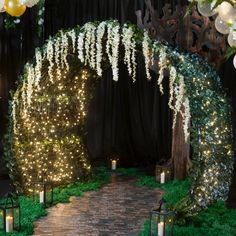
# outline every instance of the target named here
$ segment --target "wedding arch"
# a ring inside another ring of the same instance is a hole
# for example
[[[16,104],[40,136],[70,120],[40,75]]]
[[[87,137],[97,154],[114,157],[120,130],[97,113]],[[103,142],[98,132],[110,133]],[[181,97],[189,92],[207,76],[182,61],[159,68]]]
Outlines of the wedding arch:
[[[13,96],[11,103],[9,132],[7,136],[8,144],[5,156],[11,177],[18,190],[26,192],[32,191],[32,182],[35,177],[43,178],[56,184],[63,184],[87,176],[91,168],[83,139],[85,134],[84,125],[87,113],[87,108],[92,95],[93,88],[107,67],[111,67],[114,82],[119,79],[119,61],[123,61],[131,78],[135,83],[136,75],[136,53],[142,53],[144,57],[147,79],[151,79],[150,70],[154,65],[157,57],[159,74],[157,85],[163,94],[162,82],[164,78],[164,72],[169,71],[169,90],[169,106],[173,111],[173,126],[175,125],[177,113],[182,113],[184,132],[186,142],[190,142],[193,149],[193,165],[191,171],[192,185],[188,197],[181,202],[181,209],[194,213],[207,206],[213,201],[227,198],[233,167],[233,149],[232,142],[231,109],[230,105],[217,74],[208,63],[198,56],[178,49],[151,39],[146,31],[141,30],[137,26],[129,24],[120,25],[117,21],[110,20],[102,22],[90,22],[81,27],[66,31],[61,31],[54,37],[49,39],[43,47],[36,50],[34,62],[26,64],[24,72],[20,79],[20,84]]]

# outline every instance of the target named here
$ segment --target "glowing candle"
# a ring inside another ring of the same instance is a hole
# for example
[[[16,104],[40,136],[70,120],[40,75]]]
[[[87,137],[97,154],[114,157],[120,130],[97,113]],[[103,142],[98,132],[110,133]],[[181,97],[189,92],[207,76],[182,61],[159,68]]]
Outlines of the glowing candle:
[[[13,232],[13,217],[11,216],[6,216],[6,232]]]
[[[116,160],[112,160],[112,170],[116,170],[117,161]]]
[[[165,172],[162,172],[160,176],[160,183],[163,184],[165,183]]]
[[[39,192],[39,201],[40,203],[44,203],[44,191],[40,191],[42,192]]]
[[[164,222],[160,222],[159,224],[158,222],[158,236],[164,236]]]

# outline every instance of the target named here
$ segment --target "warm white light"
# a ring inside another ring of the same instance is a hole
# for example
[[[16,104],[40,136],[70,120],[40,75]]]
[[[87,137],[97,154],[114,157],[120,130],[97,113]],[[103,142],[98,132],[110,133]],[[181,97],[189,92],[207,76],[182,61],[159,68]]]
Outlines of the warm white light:
[[[13,217],[11,216],[6,216],[6,232],[13,232]]]

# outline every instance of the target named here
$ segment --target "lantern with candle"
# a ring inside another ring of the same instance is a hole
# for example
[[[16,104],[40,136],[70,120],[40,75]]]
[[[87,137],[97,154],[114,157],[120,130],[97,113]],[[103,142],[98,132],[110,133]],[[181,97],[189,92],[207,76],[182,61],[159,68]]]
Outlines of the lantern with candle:
[[[161,236],[172,236],[173,234],[173,230],[175,214],[173,211],[167,211],[163,210],[159,211],[159,209],[157,209],[150,212],[150,236],[154,235]]]
[[[109,155],[110,159],[111,170],[116,170],[117,169],[117,165],[119,160],[119,155],[115,153],[112,153]]]
[[[160,182],[162,184],[166,182],[167,182],[172,179],[172,168],[171,164],[168,164],[164,165],[156,165],[156,181]]]
[[[52,205],[53,201],[53,184],[52,182],[41,180],[43,181],[41,181],[38,180],[33,182],[33,199],[38,202],[44,205],[45,207],[50,206]]]
[[[0,226],[0,230],[2,230],[6,233],[9,233],[15,231],[19,231],[21,227],[21,216],[19,200],[17,195],[13,193],[7,193],[5,197],[0,200],[0,220],[1,224]]]

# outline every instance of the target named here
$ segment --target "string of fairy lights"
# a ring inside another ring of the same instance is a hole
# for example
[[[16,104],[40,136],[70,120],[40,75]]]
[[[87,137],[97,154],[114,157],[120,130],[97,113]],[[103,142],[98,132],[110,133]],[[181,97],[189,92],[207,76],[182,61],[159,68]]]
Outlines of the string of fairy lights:
[[[37,89],[31,102],[31,106],[26,113],[20,113],[19,120],[16,130],[18,135],[15,138],[15,154],[18,158],[18,164],[24,183],[24,188],[31,192],[32,190],[32,183],[36,178],[54,182],[55,184],[63,182],[64,183],[69,182],[75,178],[76,169],[82,169],[89,173],[90,167],[86,154],[86,150],[82,141],[78,136],[78,127],[82,125],[87,112],[86,111],[88,100],[86,96],[89,90],[84,87],[89,73],[83,69],[80,73],[72,78],[70,73],[65,73],[52,83],[47,83]]]

